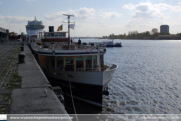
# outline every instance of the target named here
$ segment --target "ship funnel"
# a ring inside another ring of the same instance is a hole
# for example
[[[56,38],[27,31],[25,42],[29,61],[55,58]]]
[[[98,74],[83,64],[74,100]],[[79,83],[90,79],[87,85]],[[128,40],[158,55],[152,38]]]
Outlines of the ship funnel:
[[[49,26],[49,32],[54,32],[54,26]]]

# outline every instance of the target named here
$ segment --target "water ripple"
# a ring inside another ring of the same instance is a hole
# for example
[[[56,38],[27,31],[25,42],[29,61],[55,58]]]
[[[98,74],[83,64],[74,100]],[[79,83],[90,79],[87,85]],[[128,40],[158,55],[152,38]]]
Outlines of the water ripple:
[[[103,113],[115,113],[120,114],[118,113],[138,114],[143,113],[150,114],[148,113],[157,114],[165,114],[163,113],[170,114],[168,113],[177,114],[181,114],[181,95],[180,97],[181,91],[181,63],[180,65],[181,59],[181,41],[137,41],[129,40],[131,41],[121,40],[122,44],[126,46],[121,48],[108,48],[105,56],[105,60],[110,63],[114,62],[114,63],[118,64],[119,68],[114,72],[112,80],[109,84],[109,89],[110,95],[104,98],[105,107],[103,109]]]

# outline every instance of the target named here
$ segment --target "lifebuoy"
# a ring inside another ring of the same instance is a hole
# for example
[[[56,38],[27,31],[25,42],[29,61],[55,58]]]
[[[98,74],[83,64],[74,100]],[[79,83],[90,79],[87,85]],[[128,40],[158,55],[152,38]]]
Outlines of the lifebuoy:
[[[82,68],[78,68],[77,71],[83,71],[83,69]]]

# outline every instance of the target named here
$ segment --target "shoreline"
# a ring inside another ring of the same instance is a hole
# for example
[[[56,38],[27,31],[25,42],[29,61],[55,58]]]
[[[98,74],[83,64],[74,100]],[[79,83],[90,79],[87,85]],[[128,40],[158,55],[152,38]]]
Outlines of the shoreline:
[[[114,41],[114,39],[127,40],[181,40],[181,39],[126,39],[114,38],[97,38],[100,39],[113,39]]]

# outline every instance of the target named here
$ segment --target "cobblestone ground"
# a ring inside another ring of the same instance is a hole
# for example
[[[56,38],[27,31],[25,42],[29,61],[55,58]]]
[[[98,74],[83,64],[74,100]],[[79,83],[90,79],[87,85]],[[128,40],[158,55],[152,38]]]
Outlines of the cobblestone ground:
[[[18,62],[18,55],[20,52],[21,43],[19,42],[7,42],[5,43],[0,43],[0,114],[5,114],[9,113],[10,107],[13,100],[11,98],[11,94],[12,90],[16,88],[20,88],[21,86],[21,77],[19,77],[17,72]]]

